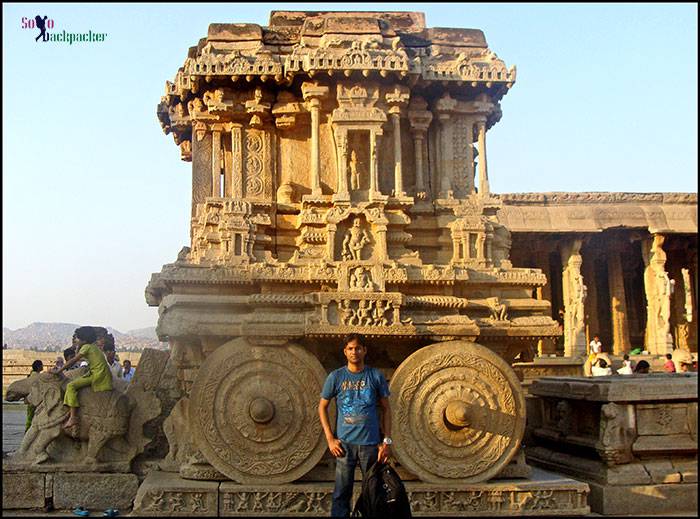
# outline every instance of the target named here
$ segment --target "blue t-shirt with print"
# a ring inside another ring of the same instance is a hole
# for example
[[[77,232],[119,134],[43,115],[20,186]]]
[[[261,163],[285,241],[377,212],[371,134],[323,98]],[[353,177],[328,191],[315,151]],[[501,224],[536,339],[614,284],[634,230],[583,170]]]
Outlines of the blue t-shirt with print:
[[[375,368],[365,367],[361,372],[355,373],[349,371],[347,367],[342,367],[330,373],[325,382],[321,394],[322,399],[330,400],[336,397],[337,418],[336,437],[342,441],[350,444],[363,445],[377,445],[380,440],[377,404],[380,398],[389,397],[389,390],[387,382],[381,371]]]

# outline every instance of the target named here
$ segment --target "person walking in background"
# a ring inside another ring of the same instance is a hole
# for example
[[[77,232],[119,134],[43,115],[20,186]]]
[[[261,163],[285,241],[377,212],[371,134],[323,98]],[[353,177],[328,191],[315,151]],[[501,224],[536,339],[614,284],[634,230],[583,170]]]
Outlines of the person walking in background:
[[[127,382],[131,382],[133,376],[135,371],[132,367],[131,364],[130,360],[126,359],[123,363],[123,377]]]
[[[675,364],[672,359],[672,354],[668,353],[667,353],[665,357],[667,359],[664,364],[663,368],[665,372],[670,373],[675,373],[676,371]]]
[[[26,412],[25,432],[30,428],[33,418],[35,411],[35,406],[27,403]],[[40,373],[43,369],[43,362],[38,359],[33,361],[31,370],[27,377],[31,377]]]
[[[70,409],[70,416],[64,425],[66,429],[78,425],[77,412],[79,406],[78,393],[79,389],[90,385],[94,392],[108,391],[113,389],[111,372],[104,355],[95,344],[96,338],[95,330],[89,326],[85,326],[75,329],[73,341],[78,350],[77,355],[67,362],[64,367],[54,372],[59,375],[74,364],[86,359],[89,369],[88,373],[68,383],[63,401]]]

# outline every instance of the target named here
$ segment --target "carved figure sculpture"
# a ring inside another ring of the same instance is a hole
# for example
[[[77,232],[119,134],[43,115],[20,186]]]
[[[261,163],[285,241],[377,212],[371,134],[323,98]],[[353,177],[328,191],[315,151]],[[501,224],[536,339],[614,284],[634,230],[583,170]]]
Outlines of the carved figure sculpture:
[[[377,300],[376,305],[374,317],[374,324],[381,326],[389,326],[389,320],[386,315],[390,309],[390,301]]]
[[[498,297],[491,297],[487,299],[488,306],[491,312],[491,319],[498,321],[503,321],[507,320],[507,306],[500,301]]]
[[[360,218],[354,218],[352,227],[346,232],[342,247],[343,249],[342,256],[343,260],[361,260],[361,254],[362,250],[370,241],[367,231],[362,228]]]
[[[7,401],[17,401],[26,397],[27,402],[36,407],[34,419],[21,444],[17,456],[17,461],[30,461],[36,464],[46,461],[50,458],[47,448],[62,432],[61,425],[68,415],[68,408],[63,405],[62,393],[68,382],[48,373],[14,382],[8,388],[6,397]],[[111,438],[124,435],[127,431],[131,409],[127,396],[114,390],[94,393],[90,388],[86,388],[77,393],[82,411],[79,415],[80,425],[77,439],[88,442],[86,462],[95,462],[102,448]]]
[[[358,267],[352,271],[349,284],[350,290],[357,291],[372,291],[373,285],[371,280],[368,275],[366,270],[362,267]]]
[[[350,181],[352,190],[356,190],[360,189],[360,179],[359,174],[357,168],[357,155],[355,150],[352,150],[350,156],[349,169],[350,167]]]
[[[371,302],[366,300],[359,300],[359,306],[357,312],[357,317],[360,326],[369,326],[373,324],[372,307]]]
[[[344,325],[353,326],[351,325],[357,324],[357,319],[355,311],[351,308],[350,301],[345,299],[340,302],[339,304],[340,322]]]

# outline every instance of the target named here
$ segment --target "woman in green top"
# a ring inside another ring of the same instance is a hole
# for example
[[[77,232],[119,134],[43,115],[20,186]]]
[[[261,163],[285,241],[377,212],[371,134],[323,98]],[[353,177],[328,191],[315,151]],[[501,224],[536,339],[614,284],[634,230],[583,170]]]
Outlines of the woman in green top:
[[[68,421],[64,424],[64,428],[69,428],[77,424],[77,408],[79,407],[78,390],[84,387],[91,386],[95,392],[112,390],[112,377],[105,356],[95,344],[96,338],[95,330],[90,326],[76,328],[73,338],[73,343],[77,352],[76,356],[69,360],[64,367],[57,371],[59,375],[65,370],[83,359],[87,361],[89,369],[88,373],[72,381],[67,386],[63,403],[70,407],[70,415]]]

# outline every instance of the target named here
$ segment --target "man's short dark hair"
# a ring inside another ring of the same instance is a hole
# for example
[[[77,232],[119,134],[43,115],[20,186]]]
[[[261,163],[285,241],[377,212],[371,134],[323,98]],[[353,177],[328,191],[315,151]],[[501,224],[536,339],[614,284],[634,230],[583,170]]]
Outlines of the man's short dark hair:
[[[96,336],[97,339],[108,336],[108,331],[105,327],[97,326],[93,326],[92,328],[94,329]]]
[[[343,347],[347,346],[350,342],[356,341],[359,345],[365,348],[366,348],[366,346],[364,338],[361,334],[355,333],[351,333],[347,335],[346,335],[343,342]]]
[[[43,368],[43,363],[41,360],[37,359],[38,360],[33,361],[32,366],[32,371],[40,372]]]
[[[125,359],[124,362],[124,364],[129,363],[129,365],[131,365],[131,361],[129,359]]]
[[[73,347],[69,347],[64,350],[63,351],[63,356],[65,360],[65,361],[69,361],[71,358],[75,357],[76,353],[75,349]]]
[[[85,343],[94,343],[96,340],[96,336],[95,329],[90,326],[83,326],[76,329],[73,335]]]
[[[115,340],[112,334],[108,333],[105,336],[104,350],[114,350],[115,348]]]
[[[667,359],[671,360],[672,358],[672,354],[668,353],[666,355],[666,359]]]
[[[606,368],[607,366],[607,362],[603,359],[601,358],[597,361],[600,368]]]

